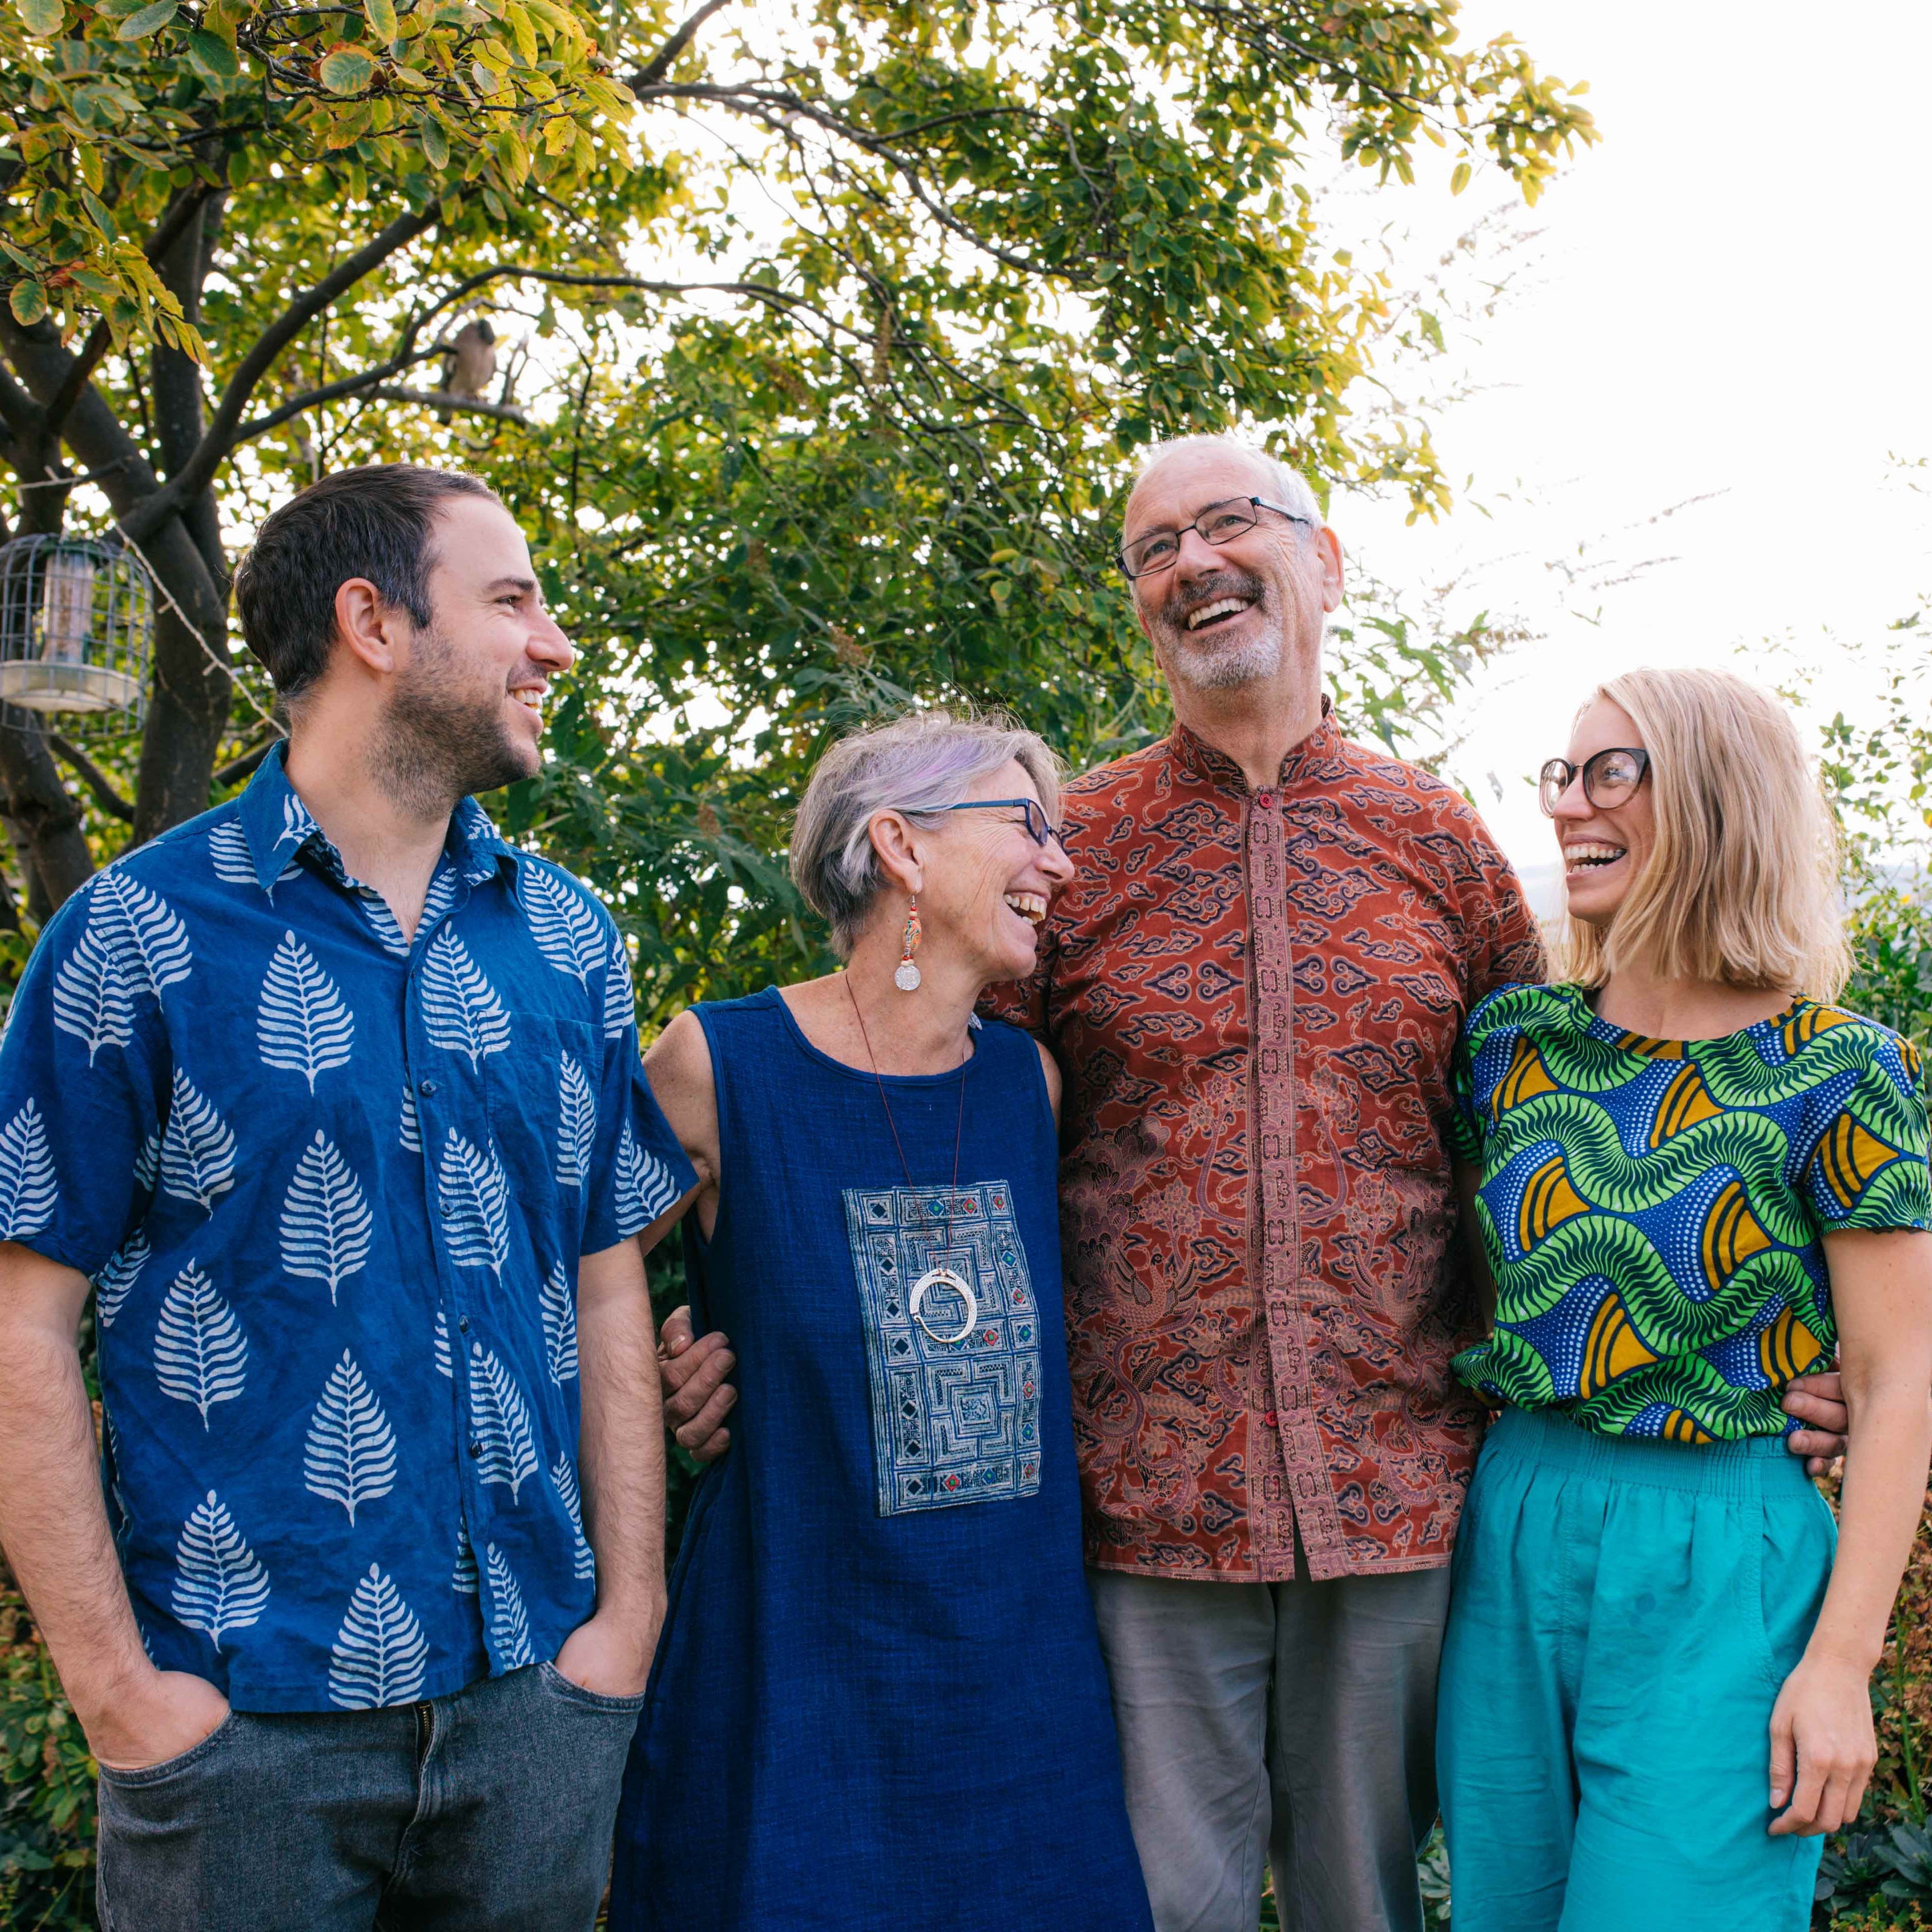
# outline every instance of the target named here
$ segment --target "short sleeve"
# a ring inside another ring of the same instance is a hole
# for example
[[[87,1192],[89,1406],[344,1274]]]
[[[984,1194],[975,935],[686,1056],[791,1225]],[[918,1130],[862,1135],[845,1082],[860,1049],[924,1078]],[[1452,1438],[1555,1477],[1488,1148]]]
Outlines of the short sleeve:
[[[163,1158],[169,1057],[155,976],[109,902],[92,888],[75,896],[44,930],[16,992],[0,1048],[0,1236],[88,1276],[96,1275],[134,1229],[152,1198]]]
[[[595,1254],[635,1234],[668,1210],[696,1184],[696,1174],[651,1092],[640,1060],[629,958],[621,936],[613,924],[609,927],[602,1007],[606,1044],[597,1111],[598,1127],[586,1192],[586,1214],[580,1251]]]
[[[1810,1202],[1825,1232],[1932,1228],[1932,1169],[1928,1168],[1928,1142],[1932,1142],[1918,1056],[1908,1044],[1873,1028],[1874,1046],[1841,1108],[1828,1122],[1805,1167]]]

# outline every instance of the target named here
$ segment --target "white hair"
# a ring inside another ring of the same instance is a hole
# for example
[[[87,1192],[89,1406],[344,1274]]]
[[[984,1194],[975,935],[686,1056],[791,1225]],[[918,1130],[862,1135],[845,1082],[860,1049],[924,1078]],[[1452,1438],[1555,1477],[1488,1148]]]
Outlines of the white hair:
[[[970,784],[1016,760],[1032,779],[1050,823],[1058,824],[1060,768],[1056,756],[1039,736],[1004,718],[970,716],[936,710],[910,713],[842,738],[820,758],[796,812],[790,856],[793,878],[808,904],[829,922],[834,955],[848,959],[886,879],[870,836],[871,819],[880,811],[894,809],[914,820],[962,803]]]
[[[1310,520],[1319,529],[1326,521],[1312,488],[1301,475],[1256,446],[1233,436],[1199,434],[1181,436],[1150,446],[1143,455],[1136,478],[1136,488],[1171,454],[1192,449],[1210,449],[1252,458],[1268,472],[1270,487],[1282,507]]]

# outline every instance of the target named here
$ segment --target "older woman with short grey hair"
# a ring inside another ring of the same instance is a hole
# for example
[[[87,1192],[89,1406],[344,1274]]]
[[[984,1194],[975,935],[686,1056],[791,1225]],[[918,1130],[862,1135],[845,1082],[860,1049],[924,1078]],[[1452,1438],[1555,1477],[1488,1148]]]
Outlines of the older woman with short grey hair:
[[[708,1345],[744,1397],[729,1454],[706,1471],[693,1502],[620,1811],[610,1922],[615,1931],[746,1932],[772,1926],[870,1932],[923,1923],[969,1932],[1051,1924],[1060,1932],[1151,1932],[1124,1803],[1111,1708],[1084,1578],[1063,1324],[1056,1196],[1058,1072],[1027,1034],[974,1018],[981,992],[1034,969],[1038,927],[1073,867],[1058,838],[1057,764],[1040,738],[1004,721],[927,712],[844,739],[820,761],[796,816],[791,865],[802,894],[829,922],[842,972],[680,1015],[647,1058],[651,1085],[700,1178],[684,1239],[697,1325],[732,1336],[736,1358]]]

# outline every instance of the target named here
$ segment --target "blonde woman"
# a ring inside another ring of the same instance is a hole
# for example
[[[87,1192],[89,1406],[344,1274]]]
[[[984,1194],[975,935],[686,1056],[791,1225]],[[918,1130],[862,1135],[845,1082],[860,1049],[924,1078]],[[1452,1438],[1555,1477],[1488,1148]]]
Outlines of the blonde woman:
[[[1876,1756],[1868,1687],[1924,1497],[1932,1438],[1932,1197],[1918,1055],[1892,1032],[1832,1004],[1848,968],[1836,901],[1830,824],[1790,716],[1769,696],[1722,673],[1639,670],[1600,687],[1541,783],[1565,861],[1570,938],[1564,983],[1502,988],[1472,1012],[1458,1060],[1464,1191],[1495,1304],[1492,1335],[1456,1360],[1462,1378],[1504,1406],[1484,1447],[1459,1536],[1442,1677],[1438,1762],[1460,1932],[1613,1932],[1675,1927],[1796,1932],[1808,1925],[1821,1835],[1854,1817]],[[1852,1425],[1839,1524],[1784,1448],[1780,1396],[1794,1376],[1828,1363],[1837,1348]]]

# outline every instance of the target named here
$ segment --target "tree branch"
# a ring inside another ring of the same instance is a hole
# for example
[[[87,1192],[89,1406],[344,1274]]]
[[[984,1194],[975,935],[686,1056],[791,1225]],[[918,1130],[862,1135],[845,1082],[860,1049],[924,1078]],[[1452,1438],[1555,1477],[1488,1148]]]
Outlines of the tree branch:
[[[530,427],[530,419],[520,406],[453,396],[444,392],[385,386],[364,392],[367,398],[406,404],[441,411],[473,414]]]
[[[84,752],[61,734],[49,731],[46,740],[50,748],[77,772],[104,811],[116,818],[131,825],[135,816],[134,806],[117,791],[109,777]]]
[[[231,378],[207,430],[184,467],[123,520],[123,529],[138,542],[146,538],[208,484],[231,448],[248,400],[288,344],[334,300],[434,225],[439,217],[436,204],[399,218],[370,242],[290,304],[262,334]]]
[[[284,736],[278,733],[267,738],[212,773],[212,784],[224,788],[251,776],[276,745],[284,742]]]
[[[662,80],[675,61],[689,44],[704,22],[728,3],[729,0],[705,0],[702,4],[686,20],[640,71],[632,86],[650,86]]]

